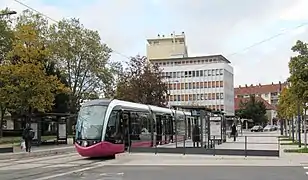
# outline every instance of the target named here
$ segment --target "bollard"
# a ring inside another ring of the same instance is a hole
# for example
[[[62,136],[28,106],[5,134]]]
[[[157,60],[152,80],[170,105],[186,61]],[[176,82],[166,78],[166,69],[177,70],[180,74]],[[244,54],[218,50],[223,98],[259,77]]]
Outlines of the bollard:
[[[247,157],[247,136],[245,136],[245,157]]]
[[[186,137],[184,137],[183,148],[183,155],[186,155],[186,139],[185,141]]]
[[[214,141],[213,148],[213,156],[217,155],[216,154],[215,143],[215,139],[216,139],[214,135],[213,140]]]

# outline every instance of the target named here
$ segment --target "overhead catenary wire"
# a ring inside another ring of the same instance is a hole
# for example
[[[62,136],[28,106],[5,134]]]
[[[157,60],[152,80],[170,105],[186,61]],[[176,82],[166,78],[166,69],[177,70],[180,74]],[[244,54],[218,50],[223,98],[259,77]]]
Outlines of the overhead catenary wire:
[[[13,0],[17,3],[35,12],[56,23],[58,23],[60,22],[43,13],[24,3],[18,0]],[[118,54],[119,55],[125,58],[130,59],[132,59],[128,56],[124,55],[125,54],[118,52],[120,51],[117,51],[112,48],[110,49],[112,49],[112,53]]]
[[[306,22],[299,25],[289,29],[283,32],[278,33],[274,35],[264,39],[258,42],[252,44],[252,45],[245,47],[244,48],[240,50],[230,54],[225,57],[230,57],[236,55],[253,48],[267,42],[272,40],[276,38],[286,34],[294,30],[308,25],[308,22]],[[41,15],[49,19],[54,22],[58,23],[58,21],[39,11],[24,3],[18,0],[13,0],[16,2],[23,6],[24,6],[31,10],[36,12]],[[130,57],[123,54],[113,49],[112,49],[114,53],[126,58],[130,59]]]

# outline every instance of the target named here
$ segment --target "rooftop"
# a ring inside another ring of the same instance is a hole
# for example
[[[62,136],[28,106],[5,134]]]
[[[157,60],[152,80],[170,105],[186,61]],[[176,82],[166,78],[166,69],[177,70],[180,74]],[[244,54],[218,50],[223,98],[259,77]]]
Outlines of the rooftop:
[[[260,85],[262,84],[256,85],[251,84],[250,86],[244,85],[246,86],[240,86],[236,88],[234,88],[234,91],[235,95],[241,95],[258,94],[262,94],[276,92],[280,92],[286,85],[283,83],[279,82],[278,84],[273,84],[275,83],[270,84]]]
[[[234,98],[234,108],[235,110],[239,110],[240,108],[240,104],[241,102],[244,103],[249,101],[250,99],[250,97],[246,97],[248,98]],[[274,106],[270,104],[265,100],[262,98],[258,96],[256,96],[255,99],[256,101],[263,102],[266,107],[267,110],[275,110],[278,109]]]

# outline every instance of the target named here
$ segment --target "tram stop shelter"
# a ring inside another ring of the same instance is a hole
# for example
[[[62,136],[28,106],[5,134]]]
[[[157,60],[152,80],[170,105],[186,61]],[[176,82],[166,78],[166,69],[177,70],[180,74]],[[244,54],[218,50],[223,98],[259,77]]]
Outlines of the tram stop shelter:
[[[35,135],[33,141],[32,140],[33,145],[38,145],[36,146],[51,144],[67,144],[68,134],[67,121],[68,119],[71,115],[67,113],[44,113],[40,114],[36,114],[31,117],[31,124],[30,122],[31,127],[35,133]]]

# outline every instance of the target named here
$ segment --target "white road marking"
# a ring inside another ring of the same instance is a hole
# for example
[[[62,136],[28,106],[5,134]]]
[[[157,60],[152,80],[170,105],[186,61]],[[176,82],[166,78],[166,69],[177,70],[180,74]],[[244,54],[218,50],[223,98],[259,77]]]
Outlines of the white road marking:
[[[125,174],[122,172],[120,173],[103,173],[99,175],[101,176],[122,176]]]
[[[304,169],[308,169],[308,167],[303,167]]]
[[[103,167],[103,166],[107,165],[107,162],[98,162],[100,163],[95,163],[90,166],[92,167],[88,167],[84,168],[71,171],[65,172],[66,173],[61,173],[53,175],[43,177],[35,179],[32,180],[46,180],[55,178],[60,177],[71,174],[80,172],[89,170],[94,169],[99,167]]]

